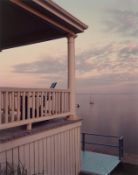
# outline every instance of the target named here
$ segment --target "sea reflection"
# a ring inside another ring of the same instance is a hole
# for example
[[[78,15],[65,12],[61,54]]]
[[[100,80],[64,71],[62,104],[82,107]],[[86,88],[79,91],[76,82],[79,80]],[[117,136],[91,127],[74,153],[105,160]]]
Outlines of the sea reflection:
[[[138,154],[138,95],[130,95],[126,94],[120,95],[99,95],[81,94],[77,94],[77,102],[80,106],[77,110],[78,115],[83,119],[83,124],[82,129],[83,131],[87,131],[93,133],[101,134],[114,135],[120,136],[122,135],[124,136],[125,148],[125,152],[134,154]],[[90,104],[90,100],[94,102],[94,104]]]

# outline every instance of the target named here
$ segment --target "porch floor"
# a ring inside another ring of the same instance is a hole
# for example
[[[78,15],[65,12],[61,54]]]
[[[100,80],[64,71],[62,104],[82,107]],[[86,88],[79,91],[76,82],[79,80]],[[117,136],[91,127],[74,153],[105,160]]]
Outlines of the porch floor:
[[[81,172],[88,173],[88,174],[105,175],[109,175],[115,168],[120,162],[120,161],[117,156],[113,156],[105,154],[98,153],[86,151],[83,151],[81,156],[82,160],[81,165]]]
[[[68,120],[64,118],[59,118],[61,119],[54,119],[50,120],[37,123],[33,124],[32,130],[31,131],[27,131],[26,128],[26,126],[23,126],[12,128],[7,129],[3,130],[0,131],[0,143],[2,143],[16,139],[22,137],[29,135],[35,134],[43,131],[53,129],[61,126],[68,125],[79,121],[81,120],[76,120],[74,121]]]

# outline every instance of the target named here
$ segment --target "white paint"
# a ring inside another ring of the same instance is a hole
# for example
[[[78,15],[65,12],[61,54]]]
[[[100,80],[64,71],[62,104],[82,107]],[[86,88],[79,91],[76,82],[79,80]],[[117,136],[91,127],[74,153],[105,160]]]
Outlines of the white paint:
[[[77,119],[76,112],[75,103],[76,105],[75,94],[75,88],[76,90],[75,85],[75,38],[74,36],[70,36],[69,34],[68,39],[68,87],[70,91],[70,105],[69,103],[71,115],[69,117],[70,120],[74,120]]]
[[[44,172],[45,175],[78,175],[80,171],[80,130],[81,122],[78,122],[71,124],[54,129],[48,130],[37,134],[31,135],[1,144],[0,145],[0,163],[5,162],[6,160],[10,163],[14,163],[12,164],[17,165],[20,160],[21,162],[26,169],[27,169],[28,175],[31,175],[35,173],[40,173]]]

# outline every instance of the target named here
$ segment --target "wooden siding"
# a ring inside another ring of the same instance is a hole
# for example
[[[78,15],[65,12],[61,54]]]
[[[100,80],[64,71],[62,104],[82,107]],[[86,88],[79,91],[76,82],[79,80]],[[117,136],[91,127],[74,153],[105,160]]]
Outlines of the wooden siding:
[[[63,175],[78,175],[80,171],[80,130],[81,122],[78,122],[71,124],[47,131],[32,135],[4,143],[0,144],[0,162],[3,167],[5,166],[5,162],[7,162],[15,166],[17,166],[21,161],[21,163],[27,170],[28,175]]]

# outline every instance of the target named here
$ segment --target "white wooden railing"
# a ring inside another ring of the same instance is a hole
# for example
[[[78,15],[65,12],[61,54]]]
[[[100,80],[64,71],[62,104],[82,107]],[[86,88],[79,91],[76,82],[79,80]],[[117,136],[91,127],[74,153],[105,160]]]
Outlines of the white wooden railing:
[[[70,109],[69,104],[70,94],[69,90],[51,89],[35,89],[15,88],[0,88],[0,129],[4,129],[12,127],[28,124],[26,125],[30,125],[35,122],[43,121],[61,117],[65,117],[69,115],[70,115]]]

